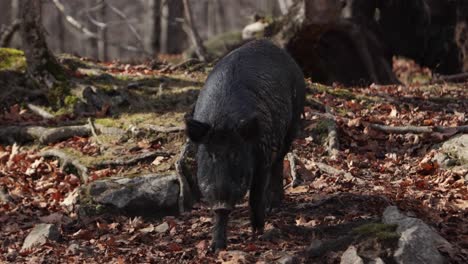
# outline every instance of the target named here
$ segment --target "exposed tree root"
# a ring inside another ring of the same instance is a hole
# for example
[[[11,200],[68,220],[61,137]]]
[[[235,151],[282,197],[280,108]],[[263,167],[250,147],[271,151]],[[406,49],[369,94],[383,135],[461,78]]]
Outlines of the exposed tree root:
[[[145,128],[153,132],[164,133],[176,133],[185,131],[185,127],[183,126],[170,127],[166,127],[154,125],[147,125]]]
[[[120,158],[112,160],[100,162],[94,165],[95,167],[99,168],[109,166],[128,166],[133,165],[145,160],[152,159],[158,156],[169,157],[173,155],[174,154],[164,152],[152,151],[153,152],[148,152],[137,155],[130,158],[127,156]]]
[[[324,163],[318,162],[314,162],[313,164],[321,171],[331,175],[338,176],[343,176],[345,180],[352,182],[354,182],[359,185],[363,184],[365,182],[364,181],[358,178],[354,177],[351,173],[340,170],[328,165]]]
[[[73,166],[77,171],[79,175],[82,182],[86,183],[88,179],[88,171],[87,167],[81,164],[75,157],[71,157],[67,154],[59,150],[53,149],[52,149],[41,152],[39,155],[46,158],[51,157],[55,157],[59,159],[60,161],[60,169],[63,171],[66,167],[71,166]]]
[[[98,144],[102,146],[102,143],[99,138],[96,132],[96,128],[95,126],[92,118],[88,118],[88,124],[91,130],[93,136]]]
[[[48,128],[49,127],[35,126],[24,127],[18,126],[9,126],[0,128],[0,141],[9,143],[20,142],[25,142],[37,140],[40,144],[47,144],[56,142],[64,140],[74,136],[82,136],[80,137],[88,136],[92,133],[91,128],[87,125],[80,125],[78,126],[68,126]]]

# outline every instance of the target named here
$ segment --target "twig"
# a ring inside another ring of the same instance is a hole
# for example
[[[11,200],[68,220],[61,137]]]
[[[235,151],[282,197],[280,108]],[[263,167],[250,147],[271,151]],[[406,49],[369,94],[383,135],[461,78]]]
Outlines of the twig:
[[[65,153],[59,150],[53,149],[49,150],[47,150],[40,153],[39,155],[46,158],[51,157],[55,157],[59,158],[60,162],[60,169],[63,171],[67,166],[71,166],[75,167],[78,172],[82,182],[83,183],[87,182],[88,178],[88,171],[87,167],[81,164],[76,158],[72,157],[71,157]]]
[[[139,162],[157,157],[157,156],[170,157],[174,154],[171,153],[154,151],[150,152],[146,152],[139,155],[130,157],[124,157],[113,160],[105,161],[94,164],[95,167],[98,168],[109,166],[128,166],[136,164]]]
[[[15,21],[4,30],[0,36],[0,47],[8,47],[14,35],[19,29],[21,24],[21,20],[17,19]]]
[[[96,142],[100,145],[102,145],[102,143],[99,138],[96,132],[96,128],[95,126],[92,118],[88,118],[88,124],[91,130],[91,132],[93,136],[96,140]]]
[[[53,119],[54,117],[55,116],[51,114],[44,109],[38,106],[29,103],[27,106],[32,112],[40,116],[45,119]]]
[[[126,15],[121,11],[107,1],[105,0],[102,1],[118,16],[125,21],[125,22],[130,30],[138,41],[140,47],[144,53],[148,55],[150,54],[145,48],[144,42],[141,36],[136,29],[129,21]]]
[[[185,127],[183,126],[170,127],[166,127],[154,125],[147,125],[146,128],[151,131],[161,133],[176,133],[185,131]]]
[[[65,8],[65,6],[59,1],[61,0],[52,0],[52,1],[54,5],[58,10],[60,12],[64,15],[66,21],[75,28],[77,29],[85,35],[85,37],[102,41],[104,41],[97,33],[93,32],[86,27],[72,16],[66,13]],[[139,47],[136,47],[129,45],[122,44],[118,42],[108,42],[110,41],[106,42],[110,45],[114,46],[119,47],[126,50],[136,52],[141,52],[146,54],[146,52]]]
[[[189,27],[190,31],[190,36],[191,40],[195,47],[195,50],[199,59],[204,62],[206,62],[208,58],[207,57],[207,53],[202,41],[194,24],[193,20],[192,11],[190,5],[189,0],[183,0],[184,10],[186,21]]]

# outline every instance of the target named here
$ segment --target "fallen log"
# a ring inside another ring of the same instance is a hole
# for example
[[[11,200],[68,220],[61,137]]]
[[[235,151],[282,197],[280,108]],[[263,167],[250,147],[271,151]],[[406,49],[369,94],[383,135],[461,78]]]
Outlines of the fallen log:
[[[70,138],[74,136],[78,136],[82,137],[91,135],[92,131],[89,125],[79,125],[75,126],[52,127],[32,126],[7,126],[0,129],[0,141],[8,143],[21,142],[25,142],[37,140],[40,144],[47,144],[61,141]]]

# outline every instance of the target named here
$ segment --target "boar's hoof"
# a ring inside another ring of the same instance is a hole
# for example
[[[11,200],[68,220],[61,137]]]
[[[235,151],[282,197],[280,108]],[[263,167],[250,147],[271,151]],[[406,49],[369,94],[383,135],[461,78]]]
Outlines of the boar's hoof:
[[[216,240],[218,241],[212,241],[211,246],[210,244],[209,252],[213,253],[221,250],[226,249],[226,241]]]

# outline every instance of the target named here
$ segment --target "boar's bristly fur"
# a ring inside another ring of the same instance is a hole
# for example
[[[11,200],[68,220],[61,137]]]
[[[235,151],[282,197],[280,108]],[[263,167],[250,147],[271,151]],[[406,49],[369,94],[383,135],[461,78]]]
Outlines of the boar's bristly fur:
[[[263,232],[265,217],[265,208],[278,205],[283,197],[283,160],[289,149],[298,127],[304,103],[305,83],[301,70],[288,54],[267,40],[256,40],[248,43],[230,53],[220,60],[209,75],[192,112],[186,118],[187,136],[199,147],[196,156],[198,169],[197,180],[204,199],[210,203],[215,213],[215,225],[213,231],[212,250],[226,248],[226,232],[229,213],[249,190],[249,203],[251,214],[251,223],[254,232]]]

